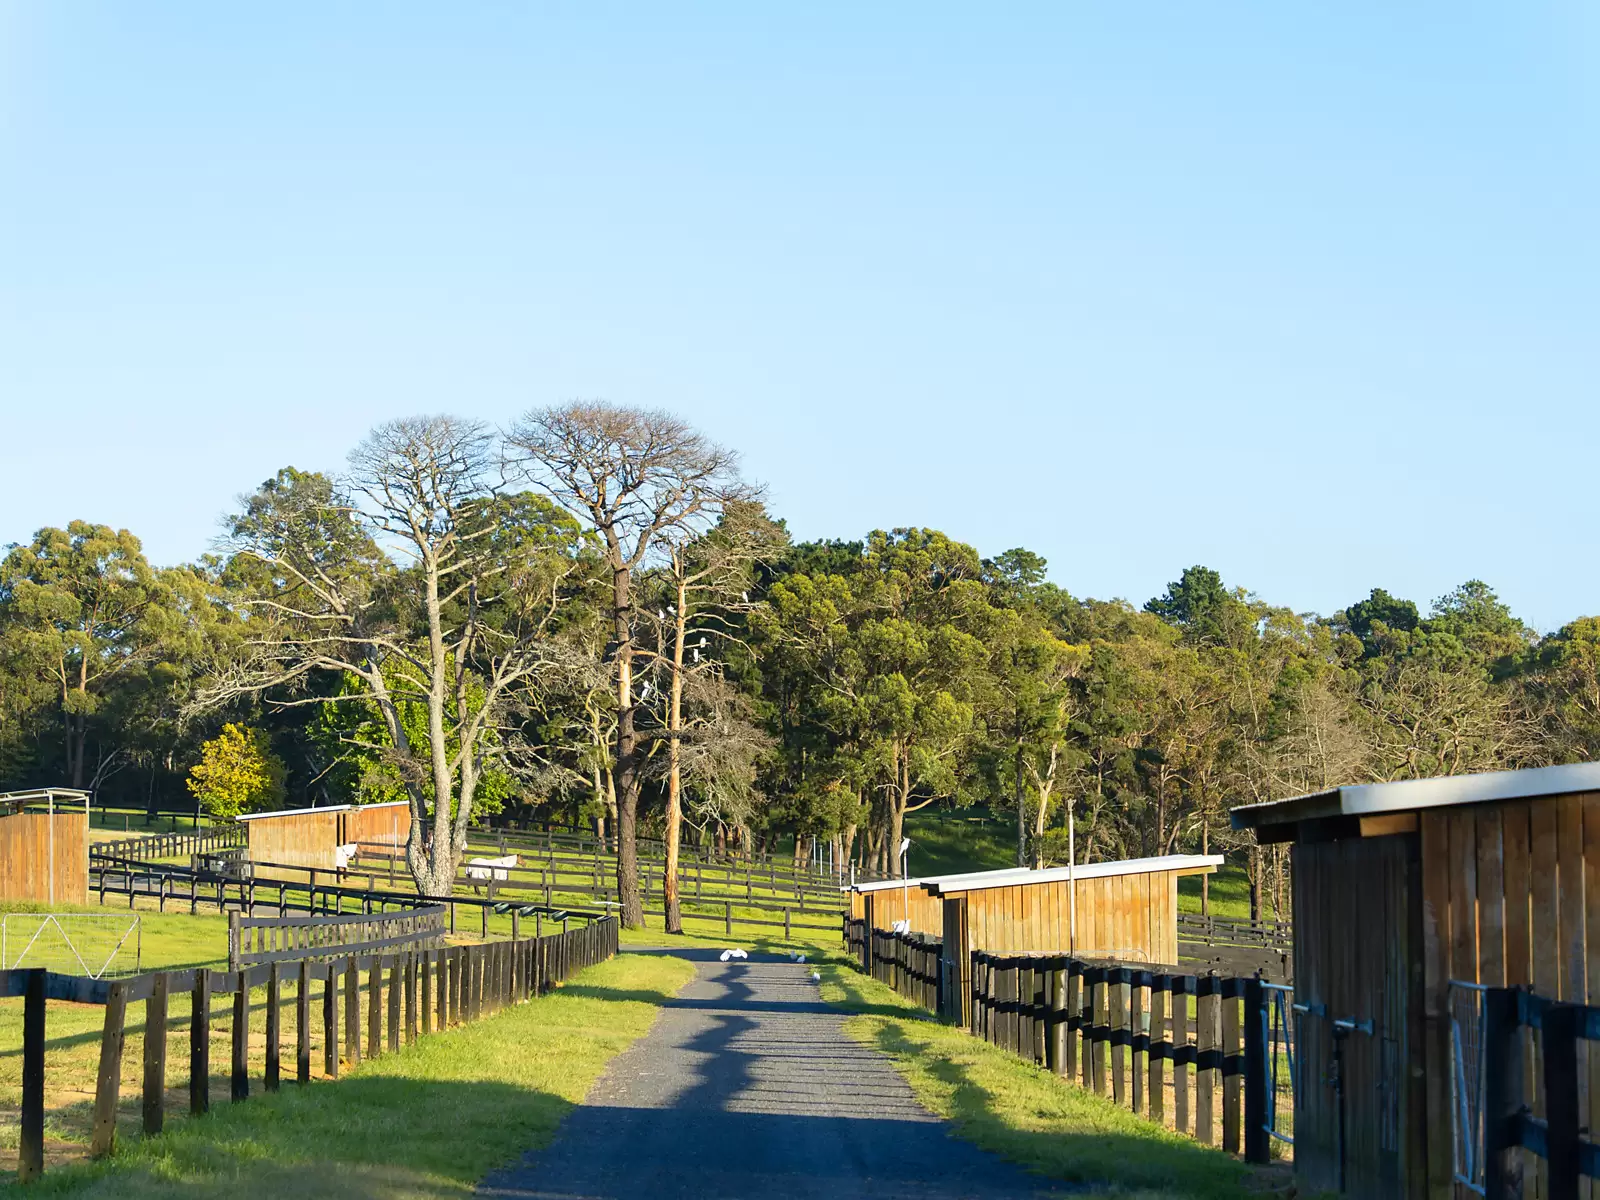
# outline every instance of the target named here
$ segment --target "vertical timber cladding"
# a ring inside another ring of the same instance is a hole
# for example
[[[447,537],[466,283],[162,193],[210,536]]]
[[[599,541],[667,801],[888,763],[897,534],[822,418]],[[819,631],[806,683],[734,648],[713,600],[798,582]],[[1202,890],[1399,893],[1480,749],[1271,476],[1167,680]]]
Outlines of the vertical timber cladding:
[[[251,861],[330,870],[336,869],[341,817],[347,806],[331,806],[326,808],[284,811],[249,815],[239,818],[247,827],[248,855]]]
[[[397,847],[404,846],[409,835],[411,820],[409,800],[355,806],[343,813],[339,838],[340,844],[357,843],[372,846],[378,845]]]
[[[1417,888],[1418,838],[1412,834],[1378,837],[1296,841],[1292,851],[1293,906],[1299,935],[1295,940],[1295,996],[1304,1013],[1300,1019],[1300,1095],[1294,1125],[1296,1176],[1301,1189],[1311,1193],[1338,1191],[1340,1106],[1344,1113],[1345,1193],[1382,1200],[1413,1195],[1413,1174],[1425,1136],[1418,1082],[1412,1070],[1422,1033],[1418,988],[1412,985],[1421,935],[1421,910]]]
[[[1449,980],[1496,986],[1523,986],[1554,1000],[1600,1004],[1600,791],[1460,807],[1420,813],[1422,889],[1426,935],[1422,948],[1427,1038],[1425,1046],[1428,1130],[1442,1132],[1428,1141],[1428,1197],[1442,1200],[1471,1194],[1451,1182],[1450,1105],[1451,1022]],[[1591,1110],[1600,1098],[1600,1055],[1591,1044],[1579,1044],[1580,1126],[1593,1128]],[[1530,1080],[1534,1116],[1543,1117],[1542,1080]],[[1536,1159],[1523,1156],[1528,1195],[1535,1195]]]
[[[43,812],[23,812],[0,816],[0,900],[82,905],[88,903],[88,816],[84,813],[58,811],[53,815]]]
[[[930,885],[928,889],[945,898],[964,896],[967,901],[966,923],[971,949],[995,953],[1072,952],[1080,957],[1114,959],[1122,962],[1171,964],[1177,962],[1177,880],[1183,874],[1212,871],[1218,863],[1192,856],[1174,856],[1170,866],[1158,859],[1088,864],[1069,882],[1063,869],[1053,868],[980,883],[957,879]]]

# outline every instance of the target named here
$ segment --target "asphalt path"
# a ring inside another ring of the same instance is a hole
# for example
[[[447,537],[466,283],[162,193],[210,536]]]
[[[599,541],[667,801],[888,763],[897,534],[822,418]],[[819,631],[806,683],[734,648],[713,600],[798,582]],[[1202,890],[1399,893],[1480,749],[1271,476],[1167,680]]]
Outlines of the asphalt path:
[[[551,1146],[484,1180],[477,1195],[505,1200],[734,1200],[853,1198],[876,1200],[967,1200],[1054,1195],[1042,1181],[952,1136],[945,1124],[922,1107],[885,1056],[846,1037],[840,1013],[822,1002],[810,967],[767,956],[721,963],[714,952],[674,949],[674,955],[698,960],[697,976],[662,1011],[650,1032],[613,1061],[586,1098],[566,1119]]]

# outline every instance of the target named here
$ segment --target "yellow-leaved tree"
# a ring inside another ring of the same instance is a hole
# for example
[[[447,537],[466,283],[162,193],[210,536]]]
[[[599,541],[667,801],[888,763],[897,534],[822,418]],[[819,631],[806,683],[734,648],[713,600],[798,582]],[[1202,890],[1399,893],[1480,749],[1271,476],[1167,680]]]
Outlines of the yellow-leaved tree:
[[[212,819],[230,820],[243,813],[268,810],[283,805],[285,769],[280,758],[272,752],[267,737],[260,731],[229,722],[217,737],[206,742],[201,749],[201,761],[192,767],[186,782],[190,791],[197,796]]]

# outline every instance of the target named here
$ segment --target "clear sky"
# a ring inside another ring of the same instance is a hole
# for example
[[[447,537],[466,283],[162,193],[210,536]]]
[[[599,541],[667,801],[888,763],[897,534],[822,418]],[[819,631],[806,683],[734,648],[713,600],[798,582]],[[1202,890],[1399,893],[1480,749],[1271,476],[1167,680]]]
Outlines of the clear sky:
[[[233,498],[284,465],[328,469],[379,419],[446,410],[503,422],[529,407],[581,397],[674,409],[740,451],[798,537],[858,536],[877,526],[932,525],[992,553],[1021,544],[1048,556],[1054,579],[1077,594],[1145,600],[1196,561],[1276,602],[1329,613],[1378,585],[1422,602],[1481,576],[1541,629],[1600,609],[1595,460],[1600,421],[1600,8],[1574,3],[1028,4],[156,3],[0,2],[0,543],[78,517],[133,529],[157,563],[198,556]]]

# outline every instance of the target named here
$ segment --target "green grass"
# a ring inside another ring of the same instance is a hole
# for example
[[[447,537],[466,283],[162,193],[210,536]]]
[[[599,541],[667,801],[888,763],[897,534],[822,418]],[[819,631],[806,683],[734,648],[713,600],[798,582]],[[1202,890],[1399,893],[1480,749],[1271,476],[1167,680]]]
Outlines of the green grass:
[[[998,869],[1016,866],[1015,825],[996,818],[985,808],[949,811],[931,809],[909,815],[905,822],[905,834],[913,840],[909,855],[910,870],[913,877]]]
[[[693,976],[693,966],[673,957],[624,956],[580,973],[568,987],[473,1025],[424,1038],[399,1053],[363,1063],[340,1080],[284,1089],[237,1105],[218,1103],[209,1117],[174,1122],[162,1137],[127,1141],[112,1160],[50,1169],[28,1195],[119,1198],[228,1196],[232,1200],[350,1200],[470,1196],[484,1174],[549,1141],[563,1116],[578,1103],[608,1061],[649,1028],[659,1006]],[[22,1191],[7,1180],[0,1193]]]
[[[1225,864],[1209,877],[1209,907],[1211,917],[1245,920],[1250,917],[1248,880],[1242,868]],[[1186,876],[1179,879],[1178,912],[1200,914],[1202,876]]]
[[[1253,1172],[1237,1160],[1149,1122],[951,1026],[934,1021],[884,986],[835,959],[822,966],[824,999],[856,1013],[844,1025],[851,1037],[888,1055],[924,1106],[950,1121],[957,1135],[1045,1176],[1095,1189],[1097,1195],[1146,1200],[1220,1200],[1282,1187],[1282,1171]]]

